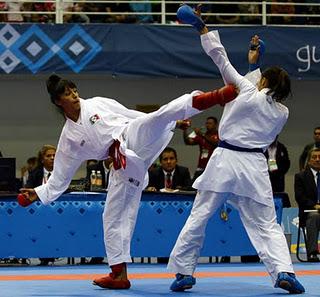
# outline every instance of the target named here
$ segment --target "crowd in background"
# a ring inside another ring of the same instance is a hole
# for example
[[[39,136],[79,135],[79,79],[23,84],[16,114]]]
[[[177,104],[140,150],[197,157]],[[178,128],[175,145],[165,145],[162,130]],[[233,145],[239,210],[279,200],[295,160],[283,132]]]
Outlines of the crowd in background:
[[[70,2],[63,3],[64,14],[63,19],[63,23],[161,23],[161,4],[152,1],[140,3],[127,1],[127,2],[120,1],[112,3],[94,3],[88,1]],[[203,0],[203,15],[207,24],[262,24],[262,6],[258,4],[250,4],[243,0],[234,0],[234,2],[246,2],[242,4],[237,3],[233,4],[207,4]],[[320,24],[320,18],[312,15],[318,15],[320,12],[320,6],[312,5],[319,2],[315,0],[302,0],[298,1],[288,0],[270,0],[271,5],[267,5],[267,14],[284,14],[284,16],[273,16],[269,15],[267,18],[267,24],[284,24],[288,25],[315,24]],[[0,22],[54,23],[55,23],[55,11],[56,7],[54,2],[44,2],[40,3],[32,2],[0,2],[0,11],[20,11],[25,13],[0,14]],[[166,3],[165,7],[166,11],[166,23],[177,23],[175,12],[180,4]],[[306,5],[294,5],[294,3],[303,3]],[[207,13],[212,13],[217,15],[204,15]],[[301,17],[297,15],[307,15],[311,15]],[[37,12],[34,14],[27,12]],[[144,15],[144,12],[149,13]]]

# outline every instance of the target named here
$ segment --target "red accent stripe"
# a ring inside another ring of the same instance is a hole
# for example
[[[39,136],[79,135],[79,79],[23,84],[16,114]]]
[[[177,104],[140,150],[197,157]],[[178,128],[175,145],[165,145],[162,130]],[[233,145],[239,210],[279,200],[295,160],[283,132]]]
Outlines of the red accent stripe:
[[[53,280],[89,280],[106,275],[107,274],[57,274],[19,275],[0,275],[0,281],[30,281]],[[214,278],[237,277],[247,277],[268,276],[268,272],[258,271],[239,271],[237,272],[199,272],[195,273],[195,277],[200,278]],[[128,276],[129,280],[138,279],[163,279],[174,278],[174,274],[170,273],[133,273]],[[300,276],[311,276],[320,275],[320,270],[300,270],[295,273]]]

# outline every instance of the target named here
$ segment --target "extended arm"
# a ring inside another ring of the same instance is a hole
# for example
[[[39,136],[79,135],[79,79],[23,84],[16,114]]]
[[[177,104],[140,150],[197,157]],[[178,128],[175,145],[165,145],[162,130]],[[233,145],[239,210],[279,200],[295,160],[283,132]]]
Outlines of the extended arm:
[[[249,46],[248,57],[249,67],[249,71],[253,71],[261,67],[261,62],[263,55],[265,51],[265,46],[264,42],[261,39],[260,40],[258,35],[254,35],[251,39]]]
[[[233,84],[238,85],[242,77],[235,69],[231,64],[226,53],[225,49],[221,43],[218,31],[213,31],[209,32],[206,26],[200,16],[200,9],[198,6],[195,12],[190,6],[186,5],[182,5],[177,12],[177,16],[180,21],[184,23],[192,25],[201,35],[201,40],[202,46],[205,51],[211,58],[219,69],[225,83],[228,84],[232,83]]]
[[[54,163],[54,169],[52,175],[46,184],[40,186],[35,188],[35,191],[42,203],[47,204],[59,198],[60,195],[64,193],[67,189],[75,173],[81,164],[82,162],[81,160],[72,158],[65,153],[58,150],[56,153]]]

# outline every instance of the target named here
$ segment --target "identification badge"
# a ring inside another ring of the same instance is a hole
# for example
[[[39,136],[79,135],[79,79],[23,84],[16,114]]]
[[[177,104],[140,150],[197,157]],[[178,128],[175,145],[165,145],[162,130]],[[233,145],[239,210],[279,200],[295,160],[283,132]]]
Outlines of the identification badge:
[[[203,149],[201,153],[201,157],[199,158],[204,159],[208,158],[209,154],[209,151],[205,149]]]
[[[278,167],[275,159],[269,159],[268,162],[268,167],[270,172],[278,170]]]

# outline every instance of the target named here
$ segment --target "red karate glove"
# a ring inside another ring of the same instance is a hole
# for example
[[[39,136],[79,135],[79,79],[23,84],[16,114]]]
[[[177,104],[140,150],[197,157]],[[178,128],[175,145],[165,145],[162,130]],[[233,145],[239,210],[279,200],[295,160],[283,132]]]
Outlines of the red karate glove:
[[[229,84],[217,90],[216,90],[209,92],[204,93],[193,97],[193,101],[192,106],[197,109],[200,110],[204,110],[209,108],[217,104],[221,105],[222,106],[236,98],[238,94],[238,89],[233,85]]]

